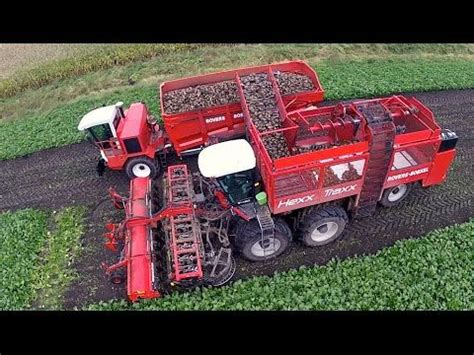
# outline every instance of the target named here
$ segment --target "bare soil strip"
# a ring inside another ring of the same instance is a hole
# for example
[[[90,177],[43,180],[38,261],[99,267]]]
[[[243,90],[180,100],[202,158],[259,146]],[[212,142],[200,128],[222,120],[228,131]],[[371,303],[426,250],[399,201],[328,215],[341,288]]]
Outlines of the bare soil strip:
[[[351,222],[340,241],[321,248],[304,248],[297,242],[280,258],[262,263],[250,263],[239,258],[235,278],[244,278],[256,275],[271,274],[275,271],[283,271],[303,265],[320,265],[336,257],[340,258],[373,253],[382,248],[392,245],[399,239],[421,236],[434,229],[457,223],[466,222],[474,213],[472,178],[474,174],[473,154],[474,124],[474,89],[420,93],[413,94],[433,110],[440,124],[457,132],[460,137],[457,148],[458,154],[445,184],[427,189],[415,188],[400,206],[389,209],[379,208],[373,217]],[[80,275],[67,292],[65,307],[70,308],[101,300],[124,297],[124,287],[113,286],[106,279],[100,266],[101,262],[113,262],[113,254],[102,247],[101,235],[104,231],[103,224],[108,220],[119,216],[107,200],[107,188],[114,184],[122,193],[127,193],[128,183],[124,173],[107,171],[103,177],[98,177],[95,170],[98,153],[90,143],[85,142],[56,149],[42,151],[23,158],[0,162],[0,210],[25,208],[29,207],[58,209],[70,205],[87,205],[91,210],[88,221],[88,230],[83,241],[86,251],[75,266]]]

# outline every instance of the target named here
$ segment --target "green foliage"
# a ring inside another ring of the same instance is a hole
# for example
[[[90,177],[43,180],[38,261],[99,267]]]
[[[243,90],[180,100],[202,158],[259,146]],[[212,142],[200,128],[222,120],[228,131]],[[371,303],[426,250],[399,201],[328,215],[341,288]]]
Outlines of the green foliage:
[[[53,212],[53,216],[46,212],[32,209],[27,209],[15,212],[6,212],[0,215],[0,309],[9,310],[24,309],[29,308],[34,304],[39,307],[58,308],[61,294],[73,276],[72,270],[68,269],[69,264],[79,251],[79,239],[83,232],[83,218],[85,211],[82,207],[66,208],[58,213]],[[53,220],[49,224],[51,216]]]
[[[347,61],[328,61],[316,66],[321,82],[326,91],[328,99],[362,98],[404,92],[457,89],[474,87],[474,60],[454,58],[428,58],[408,59],[398,58],[396,59],[385,59],[381,60],[375,59]]]
[[[469,222],[434,231],[421,239],[399,241],[392,247],[380,251],[375,255],[349,259],[342,261],[334,260],[322,267],[303,267],[297,270],[276,274],[272,277],[255,277],[245,281],[237,281],[232,285],[216,289],[205,288],[188,293],[176,293],[161,299],[144,301],[136,304],[130,304],[123,300],[104,302],[89,306],[89,310],[472,310],[474,306],[473,276],[474,266],[474,219]]]
[[[447,58],[445,59],[418,59],[414,60],[400,59],[379,59],[340,61],[324,61],[315,65],[315,69],[318,73],[326,93],[326,99],[343,99],[369,97],[379,95],[385,95],[398,92],[469,88],[474,87],[474,61],[460,58]],[[144,100],[155,115],[159,117],[158,85],[136,87],[116,91],[111,94],[86,98],[56,108],[48,112],[37,115],[30,115],[14,121],[0,122],[0,159],[9,159],[21,156],[44,149],[62,146],[84,140],[84,135],[77,130],[77,125],[81,117],[90,110],[103,104],[112,104],[120,100],[127,105],[135,101]]]
[[[35,265],[39,263],[39,254],[44,243],[47,237],[47,225],[48,217],[45,212],[30,209],[26,209],[15,213],[7,212],[0,215],[0,309],[7,310],[12,310],[24,308],[28,306],[35,296],[35,291],[32,286],[35,278],[36,269]]]
[[[34,89],[56,81],[112,67],[118,65],[123,65],[134,62],[141,61],[165,54],[170,53],[193,49],[199,46],[195,44],[127,44],[119,45],[102,46],[99,50],[80,56],[67,58],[46,63],[35,68],[24,71],[20,71],[9,78],[0,81],[0,98],[10,97],[28,89]]]
[[[43,249],[44,257],[38,272],[35,282],[35,286],[39,292],[35,302],[38,308],[57,309],[61,308],[61,299],[62,295],[69,284],[73,279],[75,275],[74,269],[70,267],[75,258],[79,256],[81,251],[80,238],[84,232],[84,216],[87,210],[81,207],[70,207],[63,210],[53,216],[56,227],[54,231],[48,233],[47,243]]]

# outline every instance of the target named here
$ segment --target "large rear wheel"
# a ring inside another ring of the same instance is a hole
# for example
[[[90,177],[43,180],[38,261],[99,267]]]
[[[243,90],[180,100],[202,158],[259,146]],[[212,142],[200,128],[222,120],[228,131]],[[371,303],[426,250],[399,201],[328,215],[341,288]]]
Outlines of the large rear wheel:
[[[325,245],[338,239],[342,234],[348,222],[348,217],[346,211],[341,207],[322,207],[324,208],[314,210],[307,215],[301,223],[300,230],[302,241],[306,246],[315,247]]]
[[[385,207],[390,207],[394,206],[398,204],[407,197],[410,192],[412,188],[413,184],[400,184],[400,185],[389,188],[385,190],[380,201],[380,204]]]
[[[238,222],[236,229],[236,233],[234,245],[244,258],[251,261],[261,261],[276,257],[282,254],[288,247],[292,238],[291,231],[286,222],[280,218],[276,218],[274,222],[275,224],[274,237],[262,240],[261,231],[257,221],[255,219],[248,222],[242,220]]]

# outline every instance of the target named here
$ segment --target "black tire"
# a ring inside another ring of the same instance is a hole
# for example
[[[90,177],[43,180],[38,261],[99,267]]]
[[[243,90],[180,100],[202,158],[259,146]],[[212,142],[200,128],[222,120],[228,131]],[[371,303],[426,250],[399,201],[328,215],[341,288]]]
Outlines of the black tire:
[[[116,285],[122,284],[125,280],[125,273],[123,269],[119,269],[112,271],[109,277],[110,281],[111,282]]]
[[[147,157],[135,157],[137,158],[132,158],[127,161],[125,169],[127,176],[131,179],[138,177],[145,177],[147,176],[151,178],[155,178],[159,170],[157,165],[154,160]]]
[[[241,220],[237,223],[234,244],[237,251],[246,259],[250,261],[262,261],[277,257],[283,253],[287,249],[291,242],[292,238],[292,233],[286,222],[280,218],[276,218],[274,222],[275,224],[275,240],[274,245],[278,245],[277,249],[273,251],[265,251],[265,246],[261,244],[261,232],[256,218],[248,222]],[[258,249],[262,249],[261,251],[267,254],[259,254]]]
[[[299,230],[303,244],[310,247],[322,246],[337,240],[342,234],[348,222],[348,217],[346,211],[341,207],[325,207],[311,211],[304,219],[301,223]]]
[[[399,204],[402,200],[406,198],[412,189],[413,184],[401,184],[387,189],[383,192],[381,200],[379,201],[382,206],[387,207],[391,207]]]

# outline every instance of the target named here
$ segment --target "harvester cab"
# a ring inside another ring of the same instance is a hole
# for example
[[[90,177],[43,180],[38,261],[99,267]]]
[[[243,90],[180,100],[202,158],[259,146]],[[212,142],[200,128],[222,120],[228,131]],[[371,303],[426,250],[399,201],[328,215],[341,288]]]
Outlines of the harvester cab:
[[[276,225],[268,206],[265,191],[260,191],[262,186],[258,180],[257,161],[255,153],[250,143],[244,139],[236,139],[215,144],[205,148],[199,153],[198,162],[200,173],[204,178],[213,180],[217,186],[214,194],[221,208],[227,209],[235,216],[234,223],[235,243],[240,245],[240,249],[245,258],[255,261],[260,261],[277,255],[283,251],[282,245],[287,244],[290,238],[290,233],[281,232],[282,227],[276,229]],[[242,230],[250,227],[254,230],[250,234]]]
[[[164,143],[163,133],[152,117],[148,112],[146,105],[142,103],[133,103],[125,113],[123,109],[123,103],[119,102],[114,105],[106,106],[92,110],[83,117],[78,125],[78,129],[87,133],[89,138],[98,148],[101,156],[98,165],[99,176],[103,173],[106,166],[115,170],[125,169],[129,178],[142,177],[153,177],[157,174],[158,166],[155,160],[155,152],[163,147]]]
[[[231,205],[242,205],[250,202],[254,200],[255,184],[255,176],[256,158],[253,150],[250,144],[244,139],[238,139],[223,142],[212,145],[205,148],[200,152],[198,159],[198,164],[200,172],[205,178],[215,178],[225,195]]]

